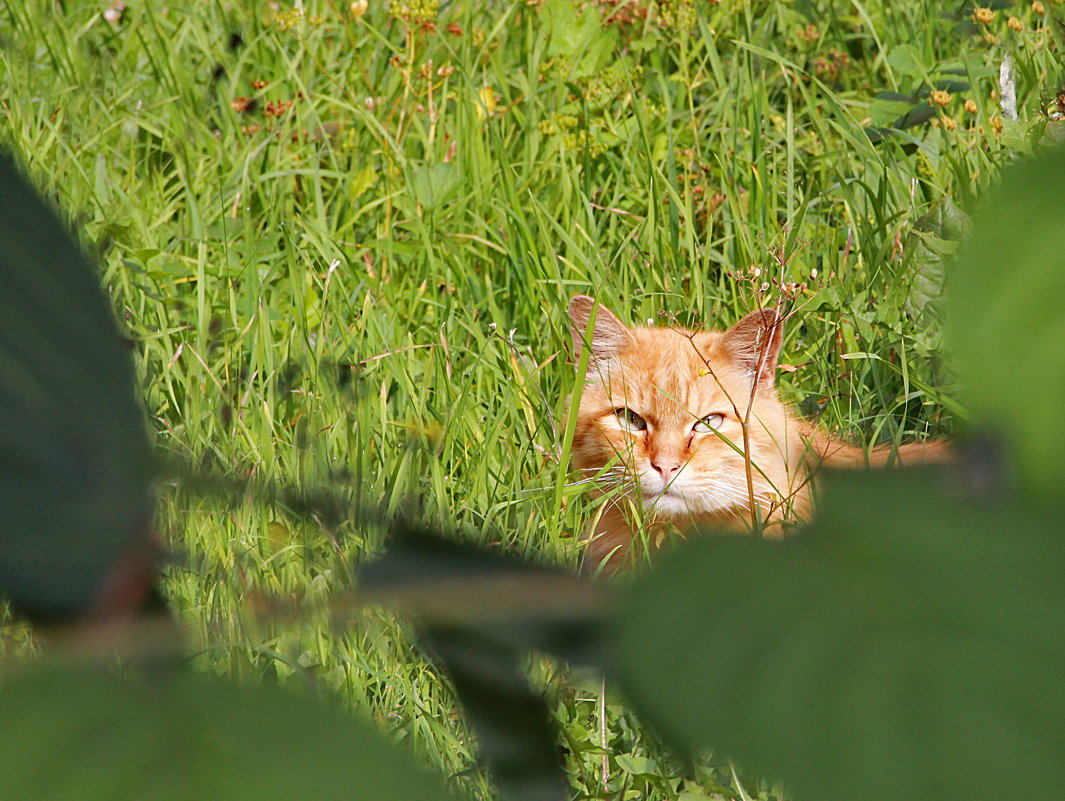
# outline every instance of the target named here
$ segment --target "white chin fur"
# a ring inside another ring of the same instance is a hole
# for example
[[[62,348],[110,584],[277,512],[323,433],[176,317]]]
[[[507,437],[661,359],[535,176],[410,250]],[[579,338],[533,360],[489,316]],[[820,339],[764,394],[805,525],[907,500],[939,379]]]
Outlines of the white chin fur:
[[[691,511],[687,503],[683,498],[674,494],[661,494],[663,495],[645,496],[645,503],[650,510],[664,517],[678,517],[690,515]]]
[[[662,517],[679,517],[691,514],[689,506],[678,486],[668,488],[664,487],[661,478],[656,474],[643,474],[639,483],[643,492],[645,508]]]

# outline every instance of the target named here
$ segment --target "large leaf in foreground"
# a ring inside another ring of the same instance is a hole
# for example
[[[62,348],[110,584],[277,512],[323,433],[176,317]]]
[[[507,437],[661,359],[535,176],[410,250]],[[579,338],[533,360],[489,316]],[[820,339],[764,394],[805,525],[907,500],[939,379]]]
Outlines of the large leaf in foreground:
[[[952,347],[972,412],[980,424],[1008,433],[1025,484],[1045,494],[1058,493],[1065,482],[1065,417],[1061,410],[1065,387],[1065,259],[1061,243],[1065,237],[1065,184],[1060,180],[1065,168],[1065,149],[1057,148],[1037,158],[1019,163],[1005,173],[1000,187],[989,195],[981,212],[973,219],[972,234],[960,251],[950,281]]]
[[[813,529],[784,542],[722,536],[691,543],[632,586],[616,624],[616,650],[626,691],[668,738],[694,754],[712,747],[739,761],[748,770],[785,781],[799,799],[822,801],[963,801],[1060,796],[1065,780],[1065,554],[1059,515],[951,499],[939,480],[924,474],[838,476]]]
[[[367,727],[315,701],[257,687],[243,687],[179,674],[126,681],[105,673],[54,670],[30,674],[6,682],[0,696],[0,800],[68,801],[151,801],[301,799],[320,801],[442,801],[451,798],[443,786]]]
[[[116,562],[124,552],[136,558],[135,540],[145,530],[148,517],[149,452],[141,413],[134,398],[131,356],[121,341],[97,276],[53,212],[39,199],[4,156],[0,155],[0,474],[0,588],[24,611],[44,617],[71,617],[91,606],[109,573],[114,585]]]

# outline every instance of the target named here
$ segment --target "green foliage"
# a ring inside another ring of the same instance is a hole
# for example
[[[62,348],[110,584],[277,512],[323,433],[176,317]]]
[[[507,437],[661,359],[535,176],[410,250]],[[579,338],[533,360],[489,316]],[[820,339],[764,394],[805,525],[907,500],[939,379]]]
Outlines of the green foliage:
[[[551,571],[443,539],[408,525],[399,525],[386,554],[361,570],[361,590],[371,598],[415,614],[420,622],[420,638],[444,665],[470,725],[480,740],[481,760],[490,767],[504,797],[517,801],[547,801],[568,797],[568,783],[559,758],[556,731],[540,692],[530,687],[524,668],[524,653],[533,648],[573,661],[599,663],[603,594],[562,571]]]
[[[70,801],[213,798],[234,801],[288,797],[390,801],[413,798],[440,801],[451,798],[440,781],[419,769],[364,724],[358,724],[347,715],[318,701],[259,687],[237,687],[232,683],[158,671],[126,681],[108,672],[52,667],[8,679],[0,693],[0,734],[7,744],[0,755],[0,799],[34,798],[43,801]]]
[[[1016,793],[1040,795],[1063,782],[1065,648],[1060,645],[1065,612],[1060,577],[1065,569],[1065,546],[1060,537],[1060,511],[962,494],[942,474],[901,474],[834,478],[812,529],[784,543],[737,538],[709,538],[690,544],[629,590],[616,624],[621,678],[635,704],[676,744],[691,753],[720,748],[748,769],[783,780],[799,799],[995,799]]]
[[[150,452],[140,410],[133,395],[134,379],[127,351],[116,334],[110,310],[95,276],[53,213],[36,197],[5,156],[0,158],[0,285],[0,420],[0,578],[0,590],[29,614],[39,617],[70,617],[87,611],[94,603],[119,603],[118,598],[100,598],[102,585],[123,554],[129,563],[148,560],[147,529],[151,513],[148,492]]]
[[[988,199],[973,225],[973,234],[962,249],[949,287],[955,335],[952,342],[959,369],[965,372],[969,404],[987,426],[1007,436],[1025,487],[1047,498],[1060,499],[1065,470],[1060,456],[1065,446],[1065,421],[1060,413],[1061,398],[1065,396],[1065,362],[1057,345],[1065,339],[1065,316],[1058,299],[1065,290],[1065,275],[1050,267],[1060,262],[1056,237],[1065,191],[1055,178],[1065,166],[1065,152],[1058,148],[1039,158],[1018,165],[1005,176],[1001,187]]]
[[[196,670],[249,682],[313,685],[322,695],[366,712],[390,735],[480,799],[494,794],[441,667],[424,659],[409,627],[380,609],[349,616],[356,567],[381,549],[381,522],[417,500],[419,517],[461,539],[543,563],[573,567],[591,507],[559,467],[568,461],[564,421],[573,387],[563,309],[573,292],[593,292],[636,321],[663,316],[691,325],[724,325],[792,283],[798,287],[782,360],[799,369],[780,378],[785,395],[827,428],[873,443],[948,432],[965,417],[940,351],[939,296],[942,268],[979,196],[1014,155],[1035,153],[1058,129],[1055,4],[1040,16],[1026,3],[1002,4],[991,23],[974,23],[970,9],[927,2],[748,2],[435,4],[303,4],[298,7],[131,4],[115,9],[40,1],[0,7],[0,140],[70,221],[85,250],[95,257],[135,363],[139,394],[161,462],[195,466],[166,472],[159,486],[158,529],[177,557],[165,567],[162,588],[189,639]],[[720,755],[691,764],[670,754],[615,694],[542,658],[510,655],[510,668],[529,673],[562,732],[567,771],[578,795],[632,798],[780,797],[780,789],[734,773]],[[1003,55],[1014,57],[1020,120],[1003,122],[993,93]],[[96,326],[50,314],[61,343],[85,365]],[[24,655],[36,648],[25,628],[0,620],[0,649]],[[56,420],[73,420],[81,380],[66,388],[53,380]],[[107,566],[115,545],[89,554],[81,538],[68,553]],[[933,107],[928,94],[943,81],[969,85]],[[134,487],[142,504],[146,470],[105,488]],[[0,432],[5,450],[21,429]],[[88,590],[63,603],[83,606]],[[103,421],[127,417],[101,408]]]
[[[604,68],[613,57],[617,42],[612,30],[603,28],[598,14],[590,7],[579,13],[577,7],[568,0],[548,0],[542,5],[541,20],[548,37],[547,54],[549,58],[566,58],[570,63],[567,77],[571,79],[591,77]]]
[[[147,597],[145,585],[154,571],[148,539],[148,447],[134,396],[130,365],[92,270],[54,216],[6,160],[0,163],[0,180],[6,189],[0,200],[0,276],[10,288],[0,342],[4,368],[0,393],[8,421],[0,486],[7,513],[0,534],[0,588],[18,611],[59,622],[88,618],[79,635],[90,645],[109,626],[121,629]],[[317,798],[448,799],[441,783],[418,769],[398,752],[336,710],[263,689],[239,689],[230,682],[195,680],[158,662],[133,681],[100,671],[46,666],[7,678],[0,693],[0,734],[8,744],[0,757],[0,798],[71,799],[212,798],[245,799],[310,793]],[[171,649],[162,628],[163,640],[145,648]]]

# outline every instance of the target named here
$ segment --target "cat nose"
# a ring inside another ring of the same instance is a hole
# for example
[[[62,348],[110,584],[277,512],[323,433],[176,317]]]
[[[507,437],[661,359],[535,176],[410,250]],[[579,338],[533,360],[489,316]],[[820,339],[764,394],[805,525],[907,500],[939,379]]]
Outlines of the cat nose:
[[[669,483],[680,470],[681,466],[680,464],[673,465],[652,463],[652,467],[662,476],[664,482]]]

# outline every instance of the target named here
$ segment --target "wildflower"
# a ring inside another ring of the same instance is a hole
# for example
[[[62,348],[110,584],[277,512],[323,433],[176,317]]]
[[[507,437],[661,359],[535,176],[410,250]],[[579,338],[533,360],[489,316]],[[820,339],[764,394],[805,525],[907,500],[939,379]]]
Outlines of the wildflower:
[[[957,121],[953,117],[947,116],[942,117],[942,123],[945,129],[951,131],[955,131],[957,128]]]
[[[456,35],[462,35],[463,31],[461,27],[456,22],[452,22],[448,24],[446,29],[449,34]]]
[[[972,17],[974,21],[985,25],[991,23],[994,19],[995,13],[992,9],[985,7],[979,7],[974,10]]]
[[[238,113],[250,113],[255,111],[258,105],[257,101],[251,98],[244,96],[240,96],[233,99],[230,103],[231,108]]]
[[[833,48],[828,51],[827,54],[816,59],[814,65],[815,73],[820,79],[824,80],[833,81],[837,80],[841,72],[845,70],[850,64],[850,59],[849,55],[837,49]]]
[[[362,17],[367,13],[368,7],[368,0],[353,0],[349,6],[349,12],[352,17]]]
[[[271,101],[267,103],[264,112],[266,116],[282,117],[289,109],[293,105],[293,101],[282,101]]]
[[[440,66],[436,71],[436,75],[439,77],[447,77],[453,74],[455,69],[453,65],[447,64]]]
[[[1039,0],[1033,0],[1031,7],[1032,12],[1038,15],[1045,15],[1045,8],[1044,3]]]
[[[260,79],[256,79],[251,82],[251,86],[256,90],[261,90],[268,86],[268,82]]]
[[[964,107],[965,111],[971,114],[975,114],[978,112],[978,108],[974,100],[970,98],[965,101]]]
[[[1001,134],[1004,127],[1002,117],[998,115],[991,117],[989,122],[992,129],[996,135]]]
[[[1008,18],[1007,24],[1009,28],[1015,31],[1019,31],[1023,30],[1023,25],[1021,21],[1016,17],[1012,16]]]
[[[303,18],[304,13],[302,8],[294,8],[285,11],[279,12],[274,16],[273,21],[277,28],[282,31],[287,31],[299,25]]]
[[[931,92],[929,100],[932,105],[945,106],[949,104],[951,99],[951,96],[949,92],[945,90],[935,90]]]
[[[479,92],[475,106],[475,110],[479,120],[481,121],[490,116],[495,112],[498,102],[492,88],[488,86],[484,86]]]
[[[250,125],[242,126],[241,133],[246,136],[250,136],[256,133],[261,130],[262,126],[260,125],[254,124]]]
[[[102,15],[105,20],[111,25],[116,26],[120,21],[123,15],[125,8],[125,3],[118,1],[120,2],[114,2],[111,7],[105,10]]]

